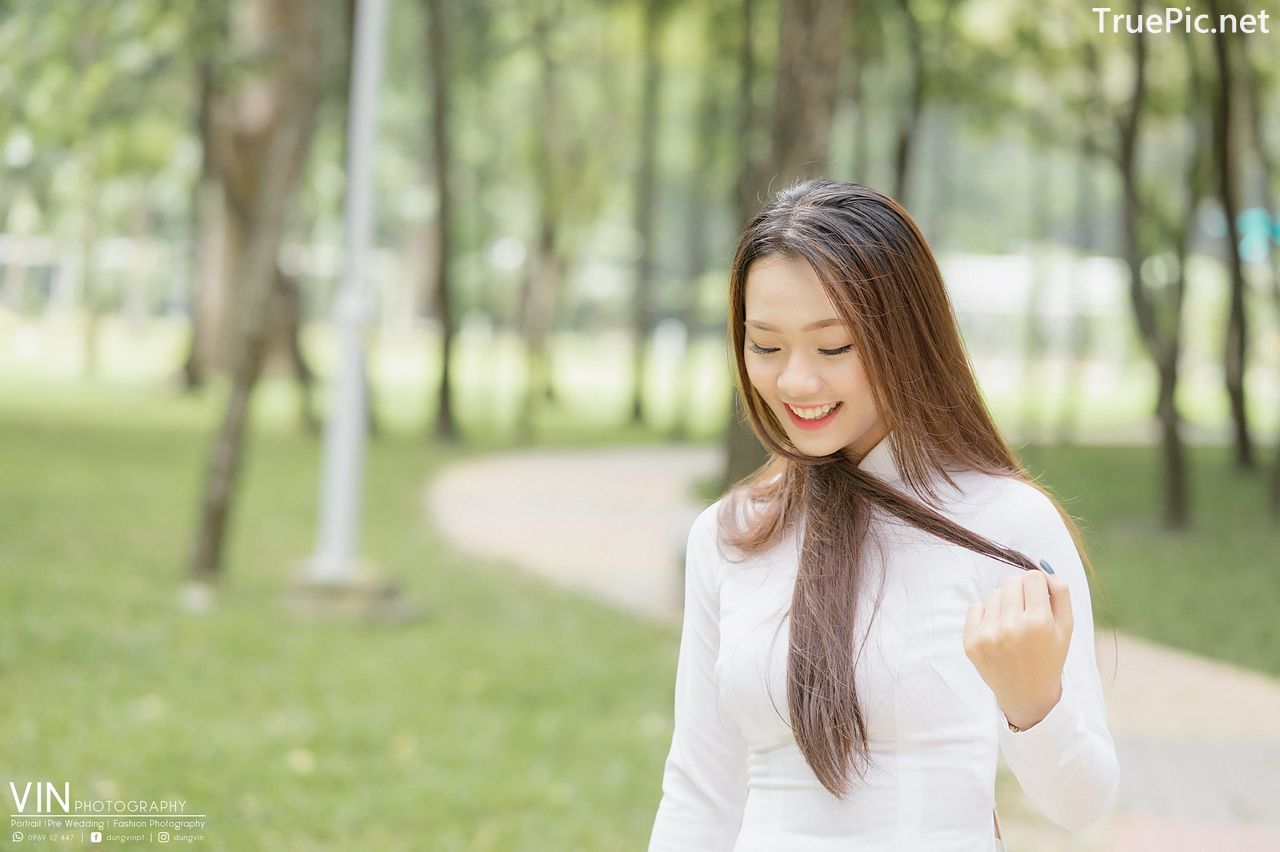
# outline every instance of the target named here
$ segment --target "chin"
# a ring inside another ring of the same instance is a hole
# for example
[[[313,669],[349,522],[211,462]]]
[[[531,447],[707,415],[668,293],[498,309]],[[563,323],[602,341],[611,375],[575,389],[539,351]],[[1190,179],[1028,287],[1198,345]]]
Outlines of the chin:
[[[816,440],[812,439],[806,440],[807,436],[803,434],[793,436],[792,442],[802,454],[817,457],[828,455],[836,451],[834,448],[830,449],[826,449],[827,445],[831,443],[829,440]]]

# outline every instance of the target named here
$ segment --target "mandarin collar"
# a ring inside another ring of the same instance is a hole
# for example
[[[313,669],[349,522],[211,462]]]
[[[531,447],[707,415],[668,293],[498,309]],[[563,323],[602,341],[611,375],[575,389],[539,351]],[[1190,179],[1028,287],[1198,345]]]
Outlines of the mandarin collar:
[[[891,445],[891,432],[885,435],[876,445],[869,450],[858,464],[859,469],[890,482],[901,481],[902,475]]]

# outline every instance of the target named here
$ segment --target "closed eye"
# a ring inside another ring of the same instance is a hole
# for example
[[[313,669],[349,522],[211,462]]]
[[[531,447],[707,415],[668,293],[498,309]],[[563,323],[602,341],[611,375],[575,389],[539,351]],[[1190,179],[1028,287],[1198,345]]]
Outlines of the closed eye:
[[[821,354],[832,357],[844,354],[852,349],[852,344],[833,350],[823,349],[818,350]],[[753,353],[764,355],[771,354],[779,350],[776,348],[767,349],[762,348],[751,342],[748,347]]]

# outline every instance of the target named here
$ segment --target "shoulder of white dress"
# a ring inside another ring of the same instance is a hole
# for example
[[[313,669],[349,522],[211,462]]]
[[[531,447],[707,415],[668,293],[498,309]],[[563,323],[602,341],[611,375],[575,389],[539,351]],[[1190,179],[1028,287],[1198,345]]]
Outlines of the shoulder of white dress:
[[[1045,492],[1044,487],[1033,482],[1014,477],[1009,477],[1004,486],[1008,492],[1008,499],[1012,500],[1028,514],[1056,514],[1052,500]]]
[[[935,478],[938,487],[945,498],[954,503],[976,508],[980,508],[986,504],[999,503],[1008,498],[1004,478],[969,469],[947,469],[946,474],[954,484],[954,489],[941,474]]]
[[[1005,523],[1013,539],[1024,542],[1062,527],[1063,521],[1053,498],[1040,486],[1035,483],[1010,476],[1000,487],[1000,510],[1005,518]]]
[[[722,497],[701,509],[695,517],[691,525],[691,535],[695,534],[701,536],[709,534],[714,535],[718,521],[718,517],[724,498]]]
[[[729,494],[722,496],[701,510],[695,518],[690,529],[690,538],[700,546],[717,553],[721,553],[720,546],[721,513],[726,512],[735,505]],[[740,527],[745,521],[744,512],[749,510],[742,504],[746,501],[738,501],[736,524]]]
[[[1032,484],[1014,476],[1004,476],[972,470],[949,470],[949,474],[958,490],[953,489],[945,480],[940,480],[940,492],[953,512],[968,519],[970,523],[982,523],[978,520],[986,517],[990,529],[999,530],[1004,534],[1013,534],[1033,523],[1043,522],[1045,508],[1052,510],[1043,494]]]

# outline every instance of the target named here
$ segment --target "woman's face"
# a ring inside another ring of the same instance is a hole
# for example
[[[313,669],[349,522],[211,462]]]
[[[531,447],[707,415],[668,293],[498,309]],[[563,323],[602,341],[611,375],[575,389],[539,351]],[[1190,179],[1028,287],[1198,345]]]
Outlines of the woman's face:
[[[774,412],[799,452],[820,457],[843,449],[857,462],[886,435],[851,334],[837,313],[811,266],[803,259],[772,255],[756,259],[749,268],[745,286],[745,332],[744,357],[750,381]]]

